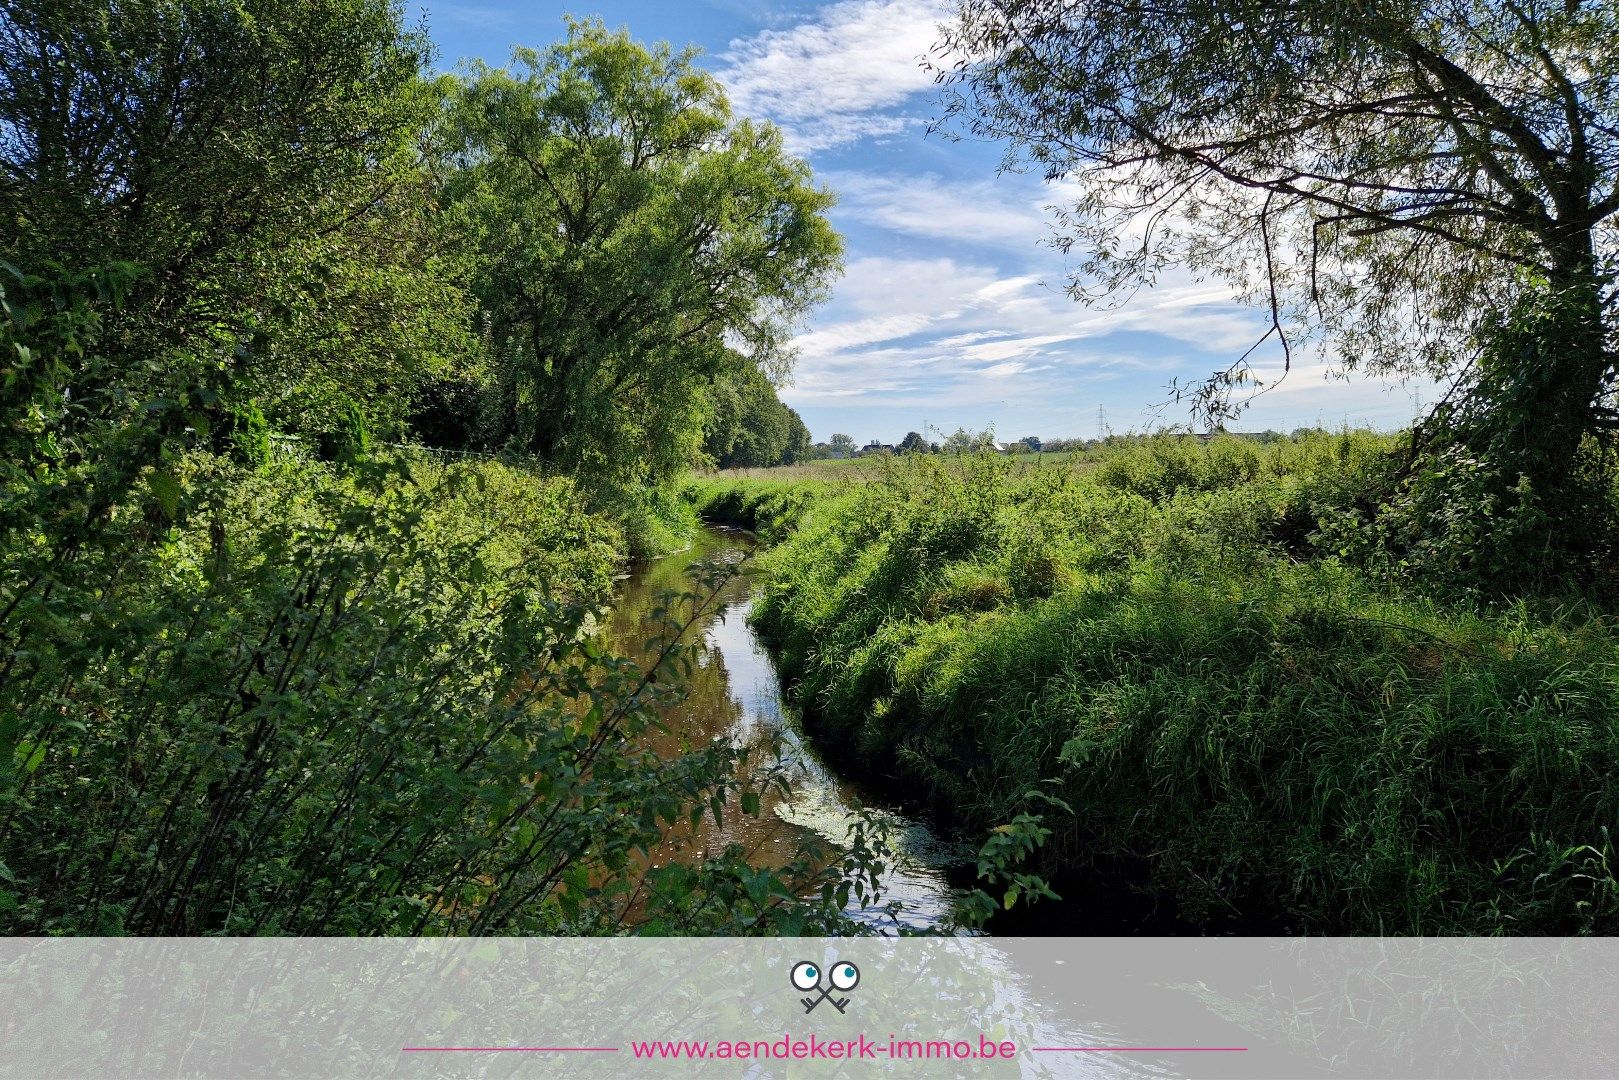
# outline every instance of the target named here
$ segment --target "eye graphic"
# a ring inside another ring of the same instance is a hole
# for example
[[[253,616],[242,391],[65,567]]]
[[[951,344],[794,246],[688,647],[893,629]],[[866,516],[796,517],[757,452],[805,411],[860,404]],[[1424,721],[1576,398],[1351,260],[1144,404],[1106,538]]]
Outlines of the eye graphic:
[[[841,991],[848,991],[855,988],[859,980],[859,970],[853,963],[839,962],[833,968],[831,974],[831,981],[834,987]]]
[[[800,961],[791,970],[790,978],[792,985],[800,991],[808,991],[818,988],[820,977],[820,968],[812,962],[806,961]]]

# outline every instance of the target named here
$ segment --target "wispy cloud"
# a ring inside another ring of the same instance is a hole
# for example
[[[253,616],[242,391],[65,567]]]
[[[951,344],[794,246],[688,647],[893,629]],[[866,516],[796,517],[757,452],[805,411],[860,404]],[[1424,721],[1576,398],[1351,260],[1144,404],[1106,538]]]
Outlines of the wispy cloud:
[[[795,4],[787,3],[778,5],[764,4],[756,0],[697,0],[703,6],[749,22],[756,26],[780,26],[799,21],[804,15],[804,7],[811,6],[807,2]]]
[[[793,387],[784,393],[792,401],[860,397],[884,400],[904,386],[913,402],[938,405],[1019,397],[1035,400],[1051,392],[1052,380],[1108,379],[1124,371],[1157,379],[1156,392],[1168,378],[1158,378],[1187,354],[1245,348],[1259,333],[1255,316],[1231,305],[1228,292],[1193,283],[1150,290],[1121,311],[1091,312],[1033,274],[999,275],[993,268],[947,258],[923,259],[868,257],[851,262],[835,303],[814,329],[796,339],[801,359]],[[1162,356],[1142,357],[1139,343],[1121,344],[1131,332],[1152,334],[1166,345]]]
[[[1024,184],[1012,177],[1000,181],[948,181],[936,174],[882,175],[848,171],[827,171],[818,175],[839,196],[839,215],[906,235],[1031,252],[1049,233],[1048,218],[1042,207],[1051,200],[1027,198]]]
[[[842,0],[732,40],[716,59],[737,113],[768,118],[781,126],[794,153],[838,152],[836,169],[820,169],[817,177],[840,196],[833,220],[851,236],[851,259],[833,300],[795,342],[800,360],[783,398],[802,408],[814,428],[867,414],[884,427],[932,420],[977,425],[1001,418],[1052,434],[1074,433],[1099,401],[1143,410],[1141,423],[1166,396],[1170,379],[1197,379],[1241,356],[1264,333],[1264,320],[1219,282],[1200,281],[1184,268],[1167,268],[1154,284],[1108,310],[1080,306],[1063,290],[1070,264],[1050,245],[1052,205],[1072,206],[1086,194],[1078,184],[996,172],[992,149],[965,147],[946,159],[920,140],[933,106],[931,77],[921,65],[955,6],[948,0]],[[1314,358],[1264,399],[1263,411],[1277,418],[1325,403],[1396,416],[1404,399],[1369,384],[1327,384]],[[1184,410],[1156,420],[1183,421]],[[899,430],[866,432],[896,438]],[[1273,362],[1264,348],[1255,361]]]
[[[516,15],[512,10],[490,5],[455,3],[437,3],[424,6],[422,10],[430,19],[441,19],[451,23],[488,28],[513,26],[516,22]]]
[[[926,314],[908,314],[881,316],[839,323],[800,335],[794,343],[800,354],[807,356],[824,356],[852,348],[906,337],[926,328],[932,320]]]
[[[892,134],[920,124],[922,119],[891,111],[933,84],[931,78],[920,66],[920,57],[931,49],[938,37],[937,26],[949,15],[949,5],[939,0],[846,0],[820,11],[815,18],[784,29],[771,29],[734,41],[718,58],[724,66],[718,73],[740,114],[768,117],[784,128],[792,151],[805,154],[853,142],[864,137]]]

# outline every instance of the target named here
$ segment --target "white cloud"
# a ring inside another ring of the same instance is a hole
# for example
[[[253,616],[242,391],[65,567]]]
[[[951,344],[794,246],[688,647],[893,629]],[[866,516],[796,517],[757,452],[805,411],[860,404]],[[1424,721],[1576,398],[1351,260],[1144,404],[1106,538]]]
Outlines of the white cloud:
[[[882,315],[909,314],[925,315],[931,320],[952,318],[998,280],[995,269],[963,263],[948,257],[923,259],[871,256],[856,259],[848,264],[832,305],[822,313],[828,323],[842,318],[845,310],[867,317]]]
[[[1009,179],[1002,183],[947,181],[936,175],[884,176],[852,172],[822,172],[819,177],[840,197],[836,214],[903,234],[1032,252],[1050,232],[1042,201],[1019,199],[1010,188],[1023,186]]]
[[[1261,332],[1256,316],[1232,305],[1228,291],[1190,282],[1144,291],[1122,310],[1088,310],[1034,274],[1001,275],[991,268],[946,258],[920,259],[869,257],[851,262],[832,302],[812,329],[795,340],[801,358],[794,383],[783,395],[792,402],[860,398],[886,402],[901,391],[915,391],[908,400],[934,403],[1000,401],[1012,394],[1036,401],[1053,389],[1050,380],[1107,379],[1126,373],[1161,372],[1175,363],[1174,356],[1147,359],[1133,352],[1122,354],[1110,336],[1122,331],[1144,331],[1183,342],[1186,353],[1247,348]]]
[[[1072,340],[1079,335],[1064,335],[1060,334],[1017,338],[1006,338],[963,347],[958,351],[962,357],[971,361],[988,362],[999,361],[1036,354],[1045,346]]]
[[[876,317],[837,324],[801,335],[793,342],[802,355],[811,356],[828,355],[859,346],[905,337],[925,328],[931,320],[927,315],[907,314]]]
[[[951,10],[942,0],[845,0],[819,12],[816,18],[785,29],[772,29],[735,41],[717,58],[726,66],[716,73],[728,90],[738,114],[769,117],[785,130],[790,150],[802,154],[845,144],[865,137],[892,134],[922,123],[922,119],[889,112],[932,85],[932,77],[920,67],[920,59],[938,40],[938,27]]]
[[[1041,284],[1041,279],[1039,275],[1023,275],[997,281],[979,291],[981,297],[987,299],[994,299],[1012,296],[1032,286],[1037,286]]]
[[[970,332],[938,340],[935,344],[943,348],[951,348],[969,345],[983,341],[1004,338],[1010,336],[1010,332],[1002,330],[987,330]]]
[[[928,329],[944,338],[932,345],[982,363],[1026,357],[1065,342],[1125,331],[1149,332],[1180,341],[1196,350],[1240,353],[1254,343],[1263,329],[1226,284],[1199,280],[1184,269],[1168,268],[1154,287],[1141,290],[1115,307],[1088,307],[1075,302],[1062,288],[1067,277],[1063,257],[1040,243],[1048,234],[1045,206],[1051,195],[1043,183],[1005,176],[989,181],[949,182],[929,173],[913,176],[837,172],[826,175],[842,199],[837,213],[887,230],[947,242],[958,252],[969,246],[999,250],[999,263],[1015,252],[1014,272],[967,265],[952,259],[857,258],[837,290],[837,301],[821,315],[822,328],[839,323],[851,310],[869,319],[901,312],[927,316]],[[820,349],[833,338],[819,335],[802,344]],[[907,322],[906,335],[923,329]]]
[[[952,0],[842,0],[796,16],[776,7],[768,28],[732,41],[716,60],[737,114],[765,117],[781,125],[793,153],[843,149],[842,171],[824,171],[817,177],[841,197],[832,217],[857,245],[833,299],[795,341],[801,359],[784,399],[812,409],[805,417],[818,430],[824,422],[852,431],[849,416],[886,414],[885,426],[916,426],[922,419],[975,426],[1002,418],[1054,435],[1089,429],[1095,405],[1105,402],[1120,430],[1139,421],[1116,414],[1141,408],[1144,423],[1172,377],[1192,381],[1232,361],[1260,339],[1266,320],[1217,281],[1200,281],[1184,268],[1166,267],[1155,284],[1107,308],[1078,304],[1062,290],[1070,265],[1048,245],[1052,206],[1071,208],[1084,197],[1083,185],[1068,180],[1047,184],[1037,176],[997,174],[985,155],[967,170],[918,146],[915,155],[873,150],[872,141],[903,133],[914,137],[932,111],[932,78],[922,67],[954,5]],[[1370,417],[1409,415],[1409,395],[1369,380],[1329,383],[1318,357],[1301,353],[1294,374],[1256,402],[1254,424],[1286,427],[1350,409]],[[1254,355],[1255,364],[1275,368],[1279,353],[1269,341]],[[1184,421],[1185,409],[1168,405],[1158,421]],[[1126,224],[1124,237],[1140,238],[1143,220]],[[908,257],[915,252],[949,252],[945,257]],[[707,0],[730,7],[742,0]]]
[[[1011,376],[1029,370],[1029,365],[1014,361],[995,364],[980,370],[977,374],[986,377],[995,378]]]

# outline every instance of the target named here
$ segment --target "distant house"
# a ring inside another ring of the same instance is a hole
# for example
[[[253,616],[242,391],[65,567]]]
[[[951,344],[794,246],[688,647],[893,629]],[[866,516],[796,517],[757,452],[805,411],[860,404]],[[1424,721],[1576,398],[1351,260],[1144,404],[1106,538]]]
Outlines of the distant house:
[[[891,444],[886,444],[873,440],[860,449],[859,454],[864,455],[885,452],[894,453],[895,447]]]

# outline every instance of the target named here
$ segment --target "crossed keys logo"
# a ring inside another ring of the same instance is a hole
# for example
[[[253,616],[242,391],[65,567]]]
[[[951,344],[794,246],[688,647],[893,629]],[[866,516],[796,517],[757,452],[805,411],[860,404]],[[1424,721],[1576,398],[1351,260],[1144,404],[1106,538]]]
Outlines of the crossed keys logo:
[[[791,984],[797,990],[812,994],[801,999],[807,1014],[824,1000],[829,1002],[842,1014],[849,1003],[849,997],[838,998],[833,997],[833,991],[846,992],[854,990],[859,983],[860,971],[852,962],[838,962],[833,965],[829,975],[830,986],[821,986],[822,971],[820,966],[810,961],[800,961],[793,966],[790,973]],[[818,992],[819,996],[814,996],[813,992]]]

